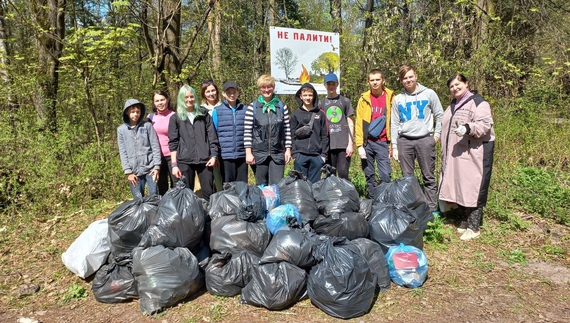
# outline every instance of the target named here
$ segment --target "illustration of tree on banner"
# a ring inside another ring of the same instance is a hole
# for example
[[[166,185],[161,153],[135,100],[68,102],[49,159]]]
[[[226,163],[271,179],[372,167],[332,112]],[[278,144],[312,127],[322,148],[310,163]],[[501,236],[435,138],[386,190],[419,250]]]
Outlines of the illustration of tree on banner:
[[[298,61],[297,57],[290,48],[284,47],[277,50],[276,55],[276,62],[278,67],[283,70],[285,74],[288,80],[291,73],[292,73]]]
[[[339,69],[340,65],[340,59],[338,54],[333,52],[325,52],[312,62],[311,67],[314,74],[323,76],[329,73],[333,73]]]

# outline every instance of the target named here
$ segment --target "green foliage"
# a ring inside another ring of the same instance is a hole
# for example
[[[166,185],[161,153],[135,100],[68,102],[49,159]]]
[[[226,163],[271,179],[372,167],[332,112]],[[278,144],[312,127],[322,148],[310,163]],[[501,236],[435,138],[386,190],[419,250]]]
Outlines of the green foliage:
[[[18,120],[14,131],[9,127],[0,126],[0,144],[6,148],[6,153],[0,155],[0,184],[6,190],[0,190],[0,207],[10,213],[32,211],[36,217],[40,217],[66,211],[70,207],[88,206],[93,200],[106,199],[119,200],[127,196],[128,186],[123,180],[118,153],[118,149],[112,141],[106,141],[100,147],[94,142],[85,141],[85,133],[62,119],[58,126],[60,130],[57,136],[35,130],[36,123],[23,118]]]
[[[446,227],[444,222],[442,218],[439,214],[434,214],[434,218],[433,221],[428,222],[428,226],[424,233],[423,239],[426,242],[433,244],[433,245],[443,247],[442,244],[450,241],[450,237],[453,233],[453,229],[450,227]]]
[[[566,254],[567,254],[567,250],[561,246],[549,244],[547,244],[543,246],[543,251],[546,253],[551,255],[562,256]]]
[[[73,283],[64,294],[63,297],[63,302],[66,304],[73,300],[80,300],[89,296],[88,291],[82,286],[76,283]]]
[[[523,266],[527,266],[527,262],[525,253],[519,249],[514,249],[510,251],[502,250],[500,253],[501,257],[505,258],[509,264],[513,264],[517,263]]]
[[[512,180],[513,186],[513,203],[517,205],[527,212],[537,214],[544,218],[551,218],[562,224],[570,225],[570,216],[568,212],[568,206],[570,206],[570,187],[563,186],[563,175],[556,172],[530,167],[523,167],[516,170]]]
[[[311,63],[311,68],[314,73],[318,75],[324,75],[332,72],[336,72],[339,68],[340,60],[338,54],[333,52],[327,52],[322,54],[316,59]]]

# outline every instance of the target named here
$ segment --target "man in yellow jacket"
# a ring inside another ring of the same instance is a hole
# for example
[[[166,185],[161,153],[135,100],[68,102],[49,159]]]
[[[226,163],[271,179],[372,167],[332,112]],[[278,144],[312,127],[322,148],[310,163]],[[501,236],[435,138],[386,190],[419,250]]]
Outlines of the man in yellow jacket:
[[[391,105],[394,95],[393,91],[384,86],[385,81],[383,77],[383,73],[378,69],[372,69],[368,75],[368,83],[371,89],[363,93],[359,99],[356,111],[355,134],[355,144],[356,144],[369,191],[369,197],[373,199],[376,197],[375,193],[378,182],[376,177],[375,162],[378,169],[378,174],[381,182],[390,182],[391,174],[390,158],[392,154],[390,142],[390,127]]]

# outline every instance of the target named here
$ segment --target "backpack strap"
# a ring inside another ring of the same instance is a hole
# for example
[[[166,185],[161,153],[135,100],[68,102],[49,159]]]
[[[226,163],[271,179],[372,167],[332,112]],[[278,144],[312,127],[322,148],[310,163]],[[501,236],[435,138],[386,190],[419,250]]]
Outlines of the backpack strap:
[[[312,130],[314,121],[315,117],[315,114],[317,113],[312,113],[311,116],[310,122],[308,124],[309,128],[311,128]]]
[[[150,115],[149,113],[147,120],[151,122],[152,123],[154,115],[156,114],[152,113]]]

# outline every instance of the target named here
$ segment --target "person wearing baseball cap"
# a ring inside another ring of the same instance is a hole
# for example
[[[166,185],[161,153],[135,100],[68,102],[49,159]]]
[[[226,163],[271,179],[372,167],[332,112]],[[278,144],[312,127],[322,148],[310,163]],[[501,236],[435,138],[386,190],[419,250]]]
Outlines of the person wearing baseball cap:
[[[354,111],[350,99],[338,94],[337,90],[339,84],[337,75],[333,73],[328,73],[324,78],[325,87],[327,91],[327,95],[319,101],[318,107],[325,112],[327,119],[328,130],[330,141],[329,155],[327,160],[337,171],[338,177],[348,179],[349,170],[351,157],[353,153],[353,144],[354,122],[353,124]]]
[[[244,120],[247,107],[239,101],[239,89],[237,83],[233,81],[228,81],[223,84],[223,99],[221,103],[214,108],[212,115],[214,126],[217,132],[220,144],[222,173],[224,183],[228,182],[239,181],[248,182],[248,166],[246,162],[246,157],[244,145]]]

